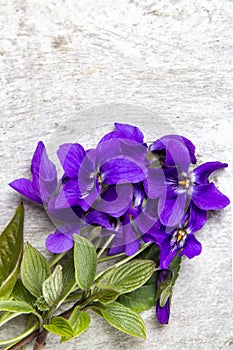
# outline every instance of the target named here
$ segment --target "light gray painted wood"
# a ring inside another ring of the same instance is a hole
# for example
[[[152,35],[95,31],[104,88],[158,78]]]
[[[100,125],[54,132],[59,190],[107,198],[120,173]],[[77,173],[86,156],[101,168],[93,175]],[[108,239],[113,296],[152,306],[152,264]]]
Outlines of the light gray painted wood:
[[[20,198],[7,185],[12,179],[29,175],[30,159],[38,141],[43,140],[49,148],[50,155],[54,157],[57,145],[77,133],[76,142],[83,142],[90,146],[97,141],[98,137],[116,120],[131,122],[142,127],[148,138],[160,136],[171,131],[185,135],[197,145],[198,162],[217,160],[228,162],[230,167],[218,174],[218,186],[226,195],[232,196],[232,37],[233,2],[229,1],[184,0],[176,1],[111,0],[107,1],[93,0],[65,1],[1,0],[0,23],[1,28],[0,53],[1,90],[0,145],[0,225],[1,231],[11,217]],[[59,344],[58,338],[49,336],[46,348],[50,349],[123,349],[188,350],[233,349],[231,271],[231,209],[227,208],[222,212],[211,214],[209,222],[198,235],[204,249],[200,257],[183,262],[181,275],[174,292],[170,326],[159,326],[156,321],[154,309],[142,314],[147,326],[147,340],[143,342],[122,334],[113,329],[98,317],[94,317],[90,329],[78,339],[66,344]],[[46,254],[44,243],[47,234],[53,231],[53,226],[38,206],[25,201],[26,212],[25,229],[25,238]],[[6,326],[0,335],[11,336],[22,326],[16,320],[13,331]],[[90,107],[94,107],[90,112],[90,120],[86,111]]]

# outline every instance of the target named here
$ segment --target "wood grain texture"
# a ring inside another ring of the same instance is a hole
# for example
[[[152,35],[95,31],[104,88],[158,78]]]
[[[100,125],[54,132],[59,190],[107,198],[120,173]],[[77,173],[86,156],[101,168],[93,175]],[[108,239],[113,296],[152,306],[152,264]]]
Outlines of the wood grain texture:
[[[77,142],[93,143],[106,128],[117,119],[142,126],[149,138],[153,135],[160,136],[172,130],[189,138],[197,145],[198,162],[218,160],[230,163],[228,168],[218,174],[218,187],[232,198],[232,77],[232,35],[233,1],[182,0],[178,1],[112,0],[106,1],[94,0],[64,1],[40,0],[0,0],[0,16],[1,36],[0,43],[1,105],[0,128],[0,229],[2,230],[11,217],[20,199],[6,184],[14,179],[28,176],[31,156],[39,140],[43,140],[50,148],[50,154],[55,154],[57,144],[76,132],[80,137]],[[233,349],[231,270],[231,211],[230,207],[221,212],[211,214],[209,222],[198,236],[203,246],[202,255],[190,261],[184,260],[179,280],[174,291],[170,326],[159,326],[155,319],[155,309],[142,314],[147,326],[147,340],[143,342],[121,334],[96,316],[93,320],[90,329],[77,340],[64,344],[59,344],[59,338],[49,336],[46,349],[83,349],[136,350],[142,348],[160,350],[181,349],[202,350]],[[53,231],[53,227],[46,215],[39,207],[26,201],[25,238],[46,254],[44,243],[47,234]],[[16,320],[13,331],[6,327],[0,335],[12,336],[15,330],[19,330],[20,324]],[[87,113],[86,108],[98,106]],[[106,107],[105,103],[113,103]]]

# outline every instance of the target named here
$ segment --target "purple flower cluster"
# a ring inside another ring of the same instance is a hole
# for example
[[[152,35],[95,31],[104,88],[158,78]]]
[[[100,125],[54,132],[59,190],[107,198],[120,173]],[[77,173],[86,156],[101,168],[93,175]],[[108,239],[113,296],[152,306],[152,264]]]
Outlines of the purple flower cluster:
[[[193,258],[201,253],[201,244],[196,238],[194,234],[206,224],[207,210],[219,210],[229,205],[229,199],[218,190],[213,182],[209,182],[209,176],[216,170],[227,167],[227,164],[219,162],[207,162],[191,170],[196,162],[195,147],[192,142],[183,136],[175,135],[165,136],[148,145],[144,142],[144,136],[140,129],[132,125],[115,123],[114,131],[106,134],[99,142],[96,148],[86,150],[78,143],[64,144],[59,147],[57,154],[64,171],[62,178],[58,181],[55,165],[49,160],[44,144],[39,142],[34,154],[31,166],[32,180],[26,179],[19,179],[11,182],[10,186],[33,201],[44,205],[49,215],[57,222],[58,228],[55,233],[48,236],[46,243],[47,249],[53,253],[63,253],[73,247],[73,233],[78,234],[82,228],[92,226],[101,226],[100,237],[107,237],[114,234],[108,253],[113,255],[124,252],[128,255],[132,255],[137,252],[142,242],[154,242],[160,247],[160,266],[162,270],[166,271],[174,257],[178,254]],[[159,308],[162,323],[166,323],[169,305],[164,308],[165,315]]]

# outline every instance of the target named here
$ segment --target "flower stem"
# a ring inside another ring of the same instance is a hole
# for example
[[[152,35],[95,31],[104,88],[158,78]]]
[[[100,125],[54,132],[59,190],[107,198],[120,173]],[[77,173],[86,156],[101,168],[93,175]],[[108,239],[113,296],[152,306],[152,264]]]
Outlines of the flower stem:
[[[112,259],[124,256],[127,254],[123,253],[118,253],[120,254],[106,256],[98,259],[98,263],[99,263]]]
[[[115,234],[112,234],[109,238],[105,243],[98,253],[97,256],[98,259],[103,253],[115,236]]]
[[[67,252],[59,254],[56,254],[52,257],[48,263],[50,268],[52,267],[58,262],[65,256]]]

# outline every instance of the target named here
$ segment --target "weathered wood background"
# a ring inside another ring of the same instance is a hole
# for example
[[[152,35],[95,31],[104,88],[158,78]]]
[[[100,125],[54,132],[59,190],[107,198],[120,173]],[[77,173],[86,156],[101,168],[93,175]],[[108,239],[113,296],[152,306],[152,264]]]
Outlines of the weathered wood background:
[[[134,122],[157,137],[171,130],[191,138],[197,146],[198,162],[217,160],[228,162],[230,167],[218,174],[218,187],[231,197],[232,185],[232,133],[233,121],[232,112],[233,2],[218,0],[213,1],[201,0],[164,0],[158,1],[128,0],[69,0],[0,0],[0,53],[1,67],[0,164],[0,226],[2,230],[13,214],[20,197],[6,185],[15,178],[28,176],[31,156],[39,139],[50,146],[50,155],[55,154],[56,146],[65,134],[67,140],[77,135],[88,144],[96,141],[101,132],[107,131],[104,126],[117,120]],[[231,273],[231,210],[229,206],[222,212],[211,214],[208,223],[198,236],[203,246],[202,255],[192,260],[184,260],[180,278],[174,291],[171,319],[169,326],[159,326],[156,321],[154,309],[142,314],[147,326],[147,338],[145,342],[136,340],[113,329],[101,319],[94,317],[90,329],[77,340],[66,344],[59,344],[59,338],[49,336],[46,349],[127,349],[184,350],[188,349],[197,350],[233,349]],[[45,254],[44,244],[46,235],[53,231],[53,226],[39,207],[26,201],[25,239],[36,245]],[[1,336],[10,336],[22,326],[16,320],[14,332],[6,326],[1,332]],[[102,105],[86,112],[86,108]],[[106,107],[105,103],[114,103]]]

